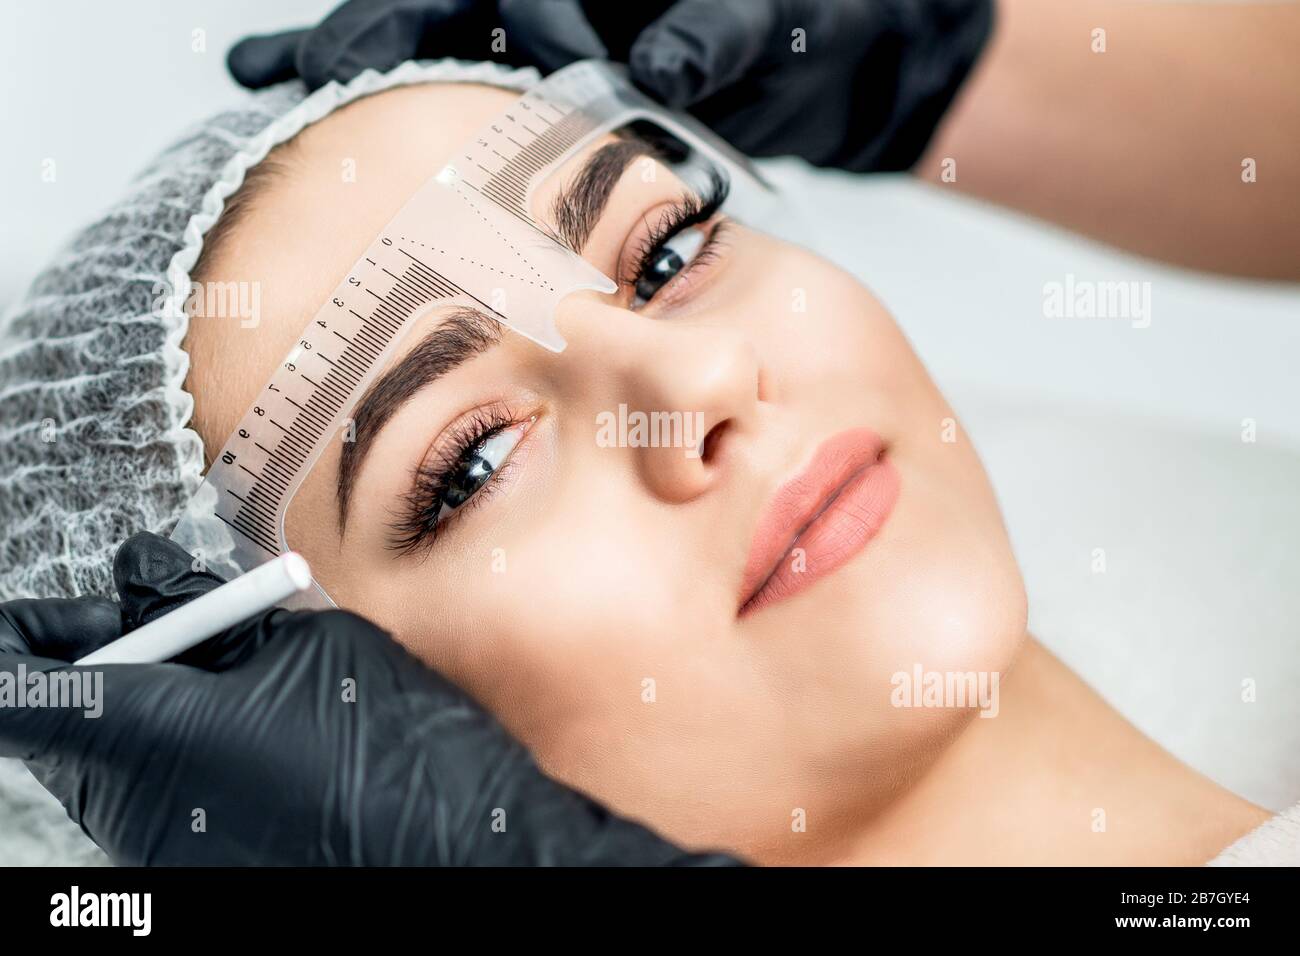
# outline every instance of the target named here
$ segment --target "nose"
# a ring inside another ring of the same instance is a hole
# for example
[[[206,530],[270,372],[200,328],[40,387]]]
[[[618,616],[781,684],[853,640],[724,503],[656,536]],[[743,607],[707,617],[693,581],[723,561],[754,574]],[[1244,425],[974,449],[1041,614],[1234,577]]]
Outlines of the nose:
[[[652,494],[669,503],[683,503],[700,496],[721,481],[728,460],[756,431],[763,377],[758,353],[742,330],[712,324],[647,318],[616,308],[601,316],[587,315],[581,329],[566,323],[570,347],[578,343],[600,370],[591,380],[601,382],[595,394],[598,421],[605,424],[604,445],[612,437],[636,459],[637,470]]]

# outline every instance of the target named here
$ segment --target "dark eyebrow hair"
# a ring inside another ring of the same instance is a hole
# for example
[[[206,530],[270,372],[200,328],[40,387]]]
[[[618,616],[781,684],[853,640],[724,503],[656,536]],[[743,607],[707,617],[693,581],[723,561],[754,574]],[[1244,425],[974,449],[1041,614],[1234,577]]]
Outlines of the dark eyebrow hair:
[[[580,254],[603,213],[613,191],[626,169],[636,158],[644,156],[655,157],[659,151],[655,145],[640,136],[633,135],[605,145],[599,149],[589,158],[571,184],[560,190],[554,200],[550,211],[560,240],[574,252]]]
[[[345,531],[351,497],[366,456],[380,432],[402,406],[433,381],[500,342],[501,324],[486,312],[462,307],[449,315],[413,349],[369,386],[353,411],[354,440],[344,443],[337,474],[337,496],[340,530]],[[604,212],[618,181],[632,161],[641,156],[670,157],[670,151],[636,129],[593,152],[570,184],[559,191],[550,211],[554,219],[557,239],[579,255]]]
[[[424,387],[474,356],[496,345],[501,337],[501,324],[488,314],[475,309],[458,308],[426,334],[421,342],[367,388],[353,414],[354,435],[352,441],[344,442],[338,470],[337,491],[340,530],[345,530],[350,499],[363,462],[377,436],[399,409]]]

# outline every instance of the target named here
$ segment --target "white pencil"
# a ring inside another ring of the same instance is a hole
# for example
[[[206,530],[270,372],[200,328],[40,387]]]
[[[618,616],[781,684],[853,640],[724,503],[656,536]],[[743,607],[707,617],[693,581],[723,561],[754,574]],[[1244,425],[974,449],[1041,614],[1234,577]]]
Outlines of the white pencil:
[[[76,661],[79,666],[125,663],[154,663],[168,660],[233,626],[282,602],[294,594],[311,586],[312,578],[308,562],[296,552],[288,552],[244,574]]]

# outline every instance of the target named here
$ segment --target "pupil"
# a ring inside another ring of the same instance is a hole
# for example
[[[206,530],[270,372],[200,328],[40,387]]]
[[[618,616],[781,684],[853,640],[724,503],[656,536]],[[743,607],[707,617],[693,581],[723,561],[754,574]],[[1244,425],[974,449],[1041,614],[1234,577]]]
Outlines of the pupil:
[[[684,267],[684,262],[676,252],[668,248],[663,248],[658,252],[646,271],[638,279],[635,289],[636,295],[643,300],[649,300]]]
[[[481,445],[466,455],[463,466],[455,475],[443,496],[444,505],[454,509],[461,505],[490,478],[494,470],[492,465],[478,453]]]

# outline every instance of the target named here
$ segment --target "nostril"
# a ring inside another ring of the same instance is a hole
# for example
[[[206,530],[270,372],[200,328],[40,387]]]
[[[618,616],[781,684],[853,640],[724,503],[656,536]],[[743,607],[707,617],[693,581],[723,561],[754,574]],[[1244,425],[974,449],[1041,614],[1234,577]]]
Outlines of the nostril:
[[[730,428],[730,419],[725,419],[711,428],[705,437],[701,447],[701,459],[705,464],[710,464],[718,453],[723,434]]]

